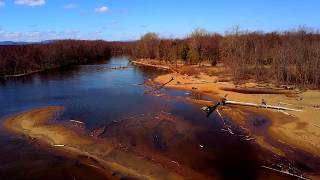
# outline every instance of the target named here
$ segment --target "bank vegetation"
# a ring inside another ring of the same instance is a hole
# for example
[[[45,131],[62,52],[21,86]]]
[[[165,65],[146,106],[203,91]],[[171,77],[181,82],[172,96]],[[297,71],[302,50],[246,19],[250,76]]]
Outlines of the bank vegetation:
[[[230,31],[223,34],[211,32],[201,29],[197,29],[184,38],[163,38],[155,33],[147,33],[138,40],[134,41],[126,42],[87,41],[65,40],[47,44],[40,44],[9,46],[0,46],[0,75],[5,75],[24,74],[34,71],[69,65],[80,64],[84,64],[98,59],[107,58],[113,55],[127,55],[134,59],[145,59],[155,60],[174,65],[180,64],[189,65],[210,66],[223,65],[232,76],[235,82],[244,82],[250,79],[259,82],[263,82],[272,83],[278,85],[289,85],[302,88],[320,88],[320,33],[311,29],[305,28],[299,28],[295,30],[280,32],[241,31],[236,27]]]
[[[28,74],[34,72],[65,66],[81,64],[86,64],[100,59],[107,58],[111,57],[111,51],[107,42],[101,41],[91,41],[69,40],[62,40],[47,44],[14,45],[0,46],[0,76],[4,76]]]
[[[126,46],[126,52],[130,52],[131,56],[135,59],[154,59],[175,65],[179,62],[189,65],[208,65],[215,66],[218,64],[223,64],[233,76],[235,82],[245,81],[252,78],[258,82],[267,82],[279,85],[290,85],[302,88],[306,87],[311,88],[320,88],[320,36],[319,32],[304,28],[283,32],[258,32],[240,31],[237,27],[235,29],[222,35],[217,33],[211,33],[201,29],[197,29],[185,38],[181,39],[173,39],[161,38],[155,33],[147,33],[138,41],[136,41],[134,46]],[[132,47],[131,51],[127,51],[128,47]]]

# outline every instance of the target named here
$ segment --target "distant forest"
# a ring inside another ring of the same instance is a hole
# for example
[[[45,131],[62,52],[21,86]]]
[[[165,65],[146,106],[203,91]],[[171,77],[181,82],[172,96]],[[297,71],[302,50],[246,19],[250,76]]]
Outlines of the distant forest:
[[[85,41],[68,40],[60,41],[50,44],[44,44],[9,46],[0,46],[0,75],[27,73],[31,71],[76,64],[84,64],[98,59],[107,58],[113,55],[128,55],[135,59],[155,59],[173,64],[180,62],[190,65],[200,65],[205,63],[214,66],[221,61],[231,73],[236,81],[246,80],[252,78],[259,82],[270,82],[281,85],[293,85],[301,87],[320,88],[320,33],[306,28],[283,32],[258,32],[240,31],[237,27],[235,29],[222,35],[217,33],[213,33],[200,29],[196,30],[184,38],[180,39],[175,39],[161,38],[155,33],[148,33],[142,36],[140,40],[127,42]]]
[[[91,41],[69,40],[63,40],[48,44],[13,45],[6,45],[0,46],[0,76],[10,75],[25,74],[48,69],[65,66],[81,64],[85,64],[105,58],[109,58],[111,55],[111,50],[108,43],[104,41]]]
[[[284,32],[256,32],[240,31],[236,28],[230,32],[227,32],[223,35],[216,33],[211,33],[201,29],[197,29],[184,39],[166,39],[160,38],[156,33],[147,33],[138,41],[121,45],[124,54],[130,54],[133,58],[156,59],[174,64],[178,61],[182,61],[188,64],[197,64],[208,63],[214,66],[221,61],[232,74],[235,81],[241,81],[252,78],[259,82],[269,82],[281,85],[292,85],[300,87],[316,88],[320,88],[320,33],[306,28]]]

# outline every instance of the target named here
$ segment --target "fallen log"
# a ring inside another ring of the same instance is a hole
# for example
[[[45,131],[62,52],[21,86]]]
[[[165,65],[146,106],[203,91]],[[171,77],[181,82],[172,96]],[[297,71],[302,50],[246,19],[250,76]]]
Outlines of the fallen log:
[[[68,121],[80,124],[86,124],[84,122],[76,120],[70,120]]]
[[[52,146],[59,147],[65,147],[65,145],[63,144],[55,144]]]
[[[215,104],[216,105],[210,106],[202,107],[202,110],[207,113],[207,117],[209,117],[219,106],[226,105],[236,105],[252,107],[269,109],[273,109],[281,111],[290,111],[303,112],[302,110],[298,109],[296,109],[284,107],[279,106],[267,105],[265,101],[263,100],[261,104],[251,103],[246,102],[230,101],[226,99],[227,93],[222,99]]]
[[[152,90],[144,92],[146,93],[144,94],[147,94],[157,91],[161,89],[174,80],[174,79],[172,76],[171,79],[167,82],[163,84]]]
[[[237,105],[253,107],[261,108],[272,109],[281,110],[290,111],[303,112],[302,110],[290,108],[278,106],[267,105],[263,104],[259,104],[243,102],[231,101],[228,100],[223,103],[226,105],[228,104],[233,105]]]
[[[159,87],[155,90],[160,90],[161,89],[166,85],[173,81],[174,79],[172,76],[171,79],[167,82],[163,84]]]
[[[14,77],[19,77],[27,75],[29,73],[23,73],[21,74],[7,75],[2,76],[5,78]]]
[[[73,120],[72,119],[68,121],[80,124],[85,124],[85,123],[81,121]]]
[[[125,69],[130,67],[128,66],[120,66],[116,67],[112,67],[110,68],[116,70],[121,69]]]

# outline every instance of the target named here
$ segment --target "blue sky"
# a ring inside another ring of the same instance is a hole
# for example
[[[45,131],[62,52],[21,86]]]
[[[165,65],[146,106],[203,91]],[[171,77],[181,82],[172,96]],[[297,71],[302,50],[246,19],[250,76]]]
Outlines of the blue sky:
[[[265,31],[286,30],[301,26],[305,26],[320,29],[320,0],[0,0],[0,41],[10,40],[17,41],[38,41],[50,39],[61,39],[65,38],[84,39],[127,40],[137,39],[143,34],[147,32],[156,32],[165,37],[182,37],[186,35],[196,28],[202,28],[212,31],[223,33],[238,24],[242,30],[261,30]]]

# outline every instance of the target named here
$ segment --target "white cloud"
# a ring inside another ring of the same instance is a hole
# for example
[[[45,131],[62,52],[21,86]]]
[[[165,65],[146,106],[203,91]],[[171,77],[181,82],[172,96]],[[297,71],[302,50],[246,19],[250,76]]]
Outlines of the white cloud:
[[[106,6],[102,6],[98,8],[95,8],[95,12],[100,13],[105,13],[109,11],[109,8]]]
[[[5,2],[2,0],[0,0],[0,7],[1,7],[5,6]]]
[[[47,2],[44,0],[15,0],[15,4],[19,5],[34,6],[40,6],[45,4]]]
[[[67,9],[72,9],[77,8],[77,4],[70,3],[72,4],[68,4],[64,5],[64,8]]]
[[[102,32],[98,31],[83,33],[77,30],[63,31],[37,31],[17,32],[13,32],[2,30],[0,28],[0,40],[3,41],[21,41],[34,42],[47,40],[58,39],[84,39],[89,40],[102,39]]]

